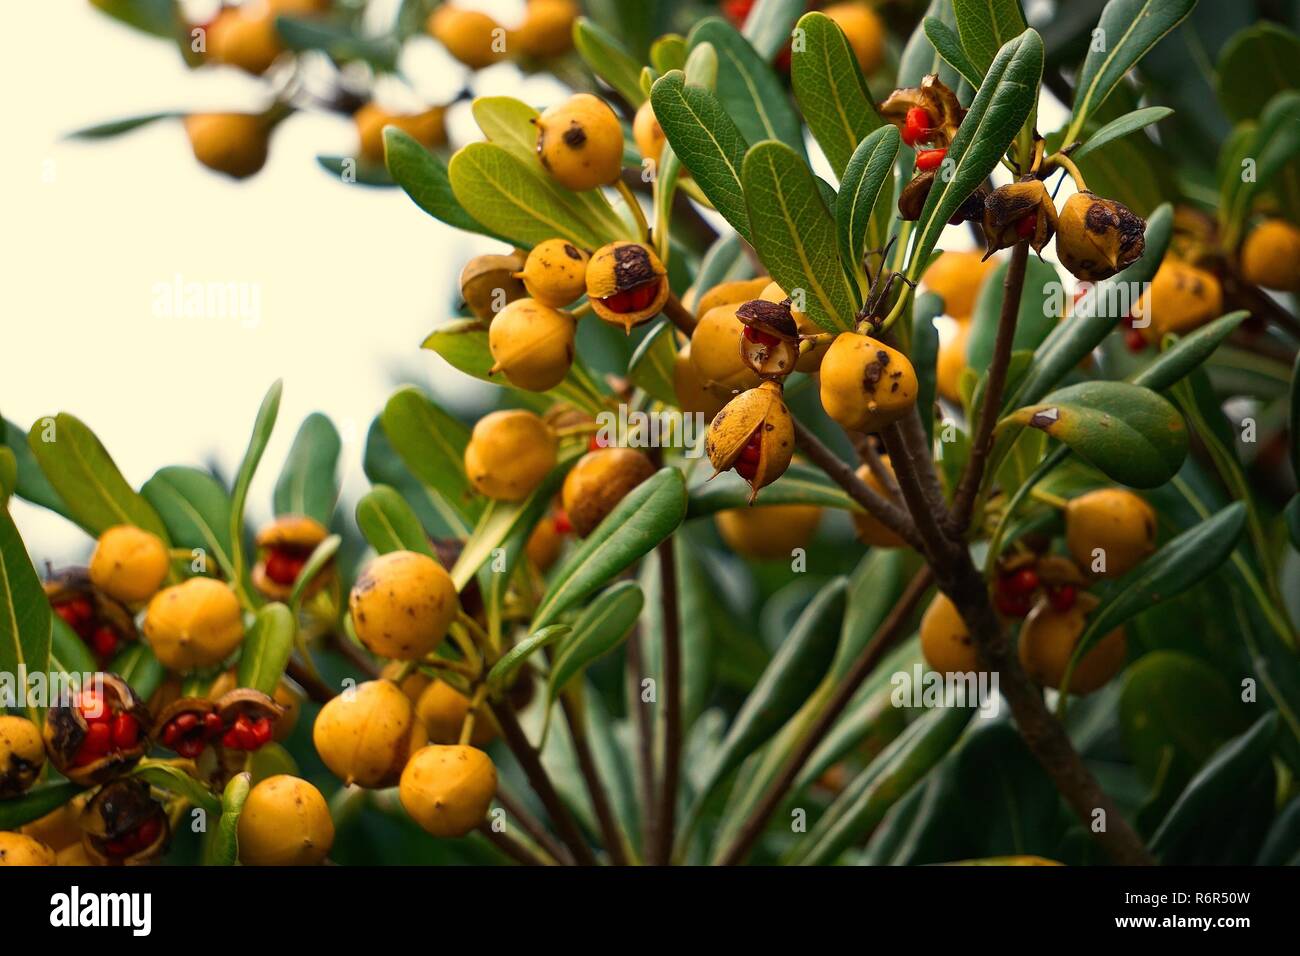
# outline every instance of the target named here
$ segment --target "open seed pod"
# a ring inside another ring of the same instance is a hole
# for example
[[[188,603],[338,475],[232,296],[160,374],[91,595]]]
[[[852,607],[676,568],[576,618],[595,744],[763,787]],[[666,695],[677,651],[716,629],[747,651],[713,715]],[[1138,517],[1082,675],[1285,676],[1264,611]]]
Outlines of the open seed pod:
[[[1109,278],[1141,257],[1145,247],[1145,221],[1122,204],[1085,191],[1071,196],[1062,209],[1058,218],[1057,253],[1061,263],[1078,279],[1091,282]]]
[[[484,321],[490,321],[495,314],[511,302],[528,296],[523,281],[516,275],[523,270],[526,260],[521,254],[505,255],[480,255],[469,260],[462,269],[459,280],[460,293],[466,305],[476,317]]]
[[[292,594],[294,582],[315,549],[328,536],[328,532],[316,519],[299,515],[285,515],[277,518],[259,531],[256,540],[258,559],[251,572],[252,581],[260,593],[273,600],[287,601]],[[329,582],[333,573],[332,561],[316,575],[306,589],[305,597],[317,593]]]
[[[745,327],[740,344],[741,356],[747,366],[762,378],[784,378],[795,370],[799,357],[799,331],[788,300],[777,302],[759,299],[746,302],[737,308],[736,317]]]
[[[98,674],[100,680],[80,690],[74,699],[47,710],[43,732],[46,751],[52,764],[71,781],[86,786],[103,782],[129,770],[149,751],[149,731],[152,723],[146,707],[129,684],[115,674]]]
[[[986,259],[998,250],[1010,247],[1026,239],[1039,254],[1056,232],[1058,219],[1055,207],[1042,181],[1034,177],[1026,177],[1019,182],[999,187],[985,198],[982,222],[986,245]]]
[[[213,701],[203,698],[186,697],[176,700],[163,709],[154,726],[153,735],[159,744],[183,757],[195,760],[209,744],[219,739],[224,730]]]
[[[593,255],[587,267],[586,290],[594,311],[602,320],[624,327],[629,335],[631,328],[656,316],[664,306],[670,291],[665,268],[653,249],[642,243],[621,241],[604,246]]]
[[[715,469],[714,476],[733,468],[752,486],[751,504],[761,488],[779,479],[789,465],[794,449],[793,421],[783,399],[782,385],[770,380],[735,397],[713,419],[706,437],[706,451]]]
[[[273,739],[275,724],[286,710],[267,694],[248,688],[239,688],[224,695],[215,702],[214,707],[221,724],[220,745],[229,750],[251,751],[259,749]]]
[[[935,172],[932,170],[919,173],[906,184],[901,193],[897,205],[900,217],[904,221],[917,221],[920,217],[931,189],[935,180]]]
[[[39,728],[25,717],[0,715],[0,800],[20,795],[31,788],[43,768],[46,756]]]
[[[137,641],[139,635],[133,618],[128,609],[92,584],[87,568],[67,568],[52,575],[42,586],[54,612],[70,626],[93,652],[101,665],[106,663],[120,652],[126,644]]]
[[[87,805],[81,816],[83,846],[93,863],[100,865],[139,865],[147,863],[165,851],[170,835],[169,823],[163,806],[153,799],[148,784],[136,778],[125,778],[108,784],[99,790]]]
[[[879,106],[880,116],[903,131],[905,140],[910,145],[919,145],[931,148],[945,148],[950,145],[966,113],[953,91],[940,81],[938,74],[931,74],[924,77],[918,87],[896,89]],[[922,127],[914,128],[908,121],[908,113],[917,108],[924,110],[926,121]]]

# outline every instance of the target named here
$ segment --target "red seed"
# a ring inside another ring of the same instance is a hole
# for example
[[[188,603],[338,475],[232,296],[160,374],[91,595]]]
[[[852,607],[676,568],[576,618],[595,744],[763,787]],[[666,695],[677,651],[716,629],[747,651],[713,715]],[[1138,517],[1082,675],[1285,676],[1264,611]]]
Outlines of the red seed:
[[[74,621],[79,623],[90,621],[94,615],[93,605],[87,597],[78,596],[70,600],[63,605]]]
[[[760,432],[756,430],[750,437],[746,445],[733,466],[737,473],[748,481],[752,482],[757,474],[758,466],[761,460],[762,440]]]
[[[228,749],[241,749],[237,727],[231,727],[222,737],[222,745]]]
[[[1033,235],[1037,225],[1037,213],[1025,216],[1016,221],[1015,227],[1017,236],[1021,239],[1027,239]]]
[[[102,624],[94,631],[89,643],[95,654],[102,660],[110,658],[116,650],[118,643],[118,637],[111,627]]]
[[[126,713],[118,713],[112,720],[112,738],[113,744],[117,749],[128,750],[136,746],[139,736],[139,725],[134,717]]]
[[[749,326],[745,326],[743,332],[744,337],[749,341],[771,348],[775,347],[780,342],[779,338],[775,336]]]
[[[906,113],[903,128],[900,135],[906,145],[913,146],[931,131],[932,120],[928,111],[920,107],[912,107]]]
[[[257,749],[263,746],[271,740],[272,732],[272,727],[268,718],[262,717],[253,723],[251,731],[254,746],[247,749]]]
[[[943,161],[947,152],[946,148],[939,148],[923,150],[918,152],[916,158],[916,167],[923,171],[930,171],[939,167]]]
[[[180,741],[173,748],[178,755],[186,758],[193,759],[199,756],[206,745],[203,739],[196,737],[192,737]]]
[[[99,694],[93,690],[83,690],[80,697],[78,708],[84,720],[90,725],[109,722],[111,716],[109,709]]]
[[[1026,595],[1031,593],[1039,587],[1039,579],[1036,571],[1030,567],[1026,567],[1014,572],[1004,579],[1009,593],[1019,595]]]
[[[203,723],[206,736],[210,739],[219,736],[222,730],[222,722],[219,716],[215,713],[209,713],[204,716]]]
[[[81,752],[88,753],[98,756],[108,752],[112,743],[112,734],[110,726],[107,722],[98,722],[88,726],[86,736],[82,746]]]
[[[1142,352],[1146,349],[1147,345],[1146,339],[1139,330],[1131,328],[1125,332],[1124,338],[1125,344],[1130,351],[1136,353]]]
[[[625,314],[638,312],[648,307],[655,299],[659,291],[661,278],[651,282],[647,282],[629,289],[618,292],[613,295],[600,300],[605,307],[617,314]]]
[[[1049,600],[1053,608],[1059,612],[1066,612],[1073,608],[1077,599],[1077,589],[1072,585],[1066,584],[1048,591]]]
[[[306,562],[306,557],[279,550],[271,550],[266,557],[265,570],[267,577],[277,584],[288,586],[294,583]]]
[[[156,817],[152,817],[140,825],[128,838],[134,850],[142,850],[153,844],[159,835],[161,828],[161,821]]]
[[[562,535],[570,533],[574,530],[569,518],[564,510],[557,510],[553,519],[555,532]]]
[[[119,858],[129,856],[131,852],[128,838],[124,838],[118,840],[110,841],[104,844],[105,851],[109,856]]]
[[[185,734],[192,730],[199,724],[199,716],[191,711],[177,716],[172,722],[178,729],[180,733]]]

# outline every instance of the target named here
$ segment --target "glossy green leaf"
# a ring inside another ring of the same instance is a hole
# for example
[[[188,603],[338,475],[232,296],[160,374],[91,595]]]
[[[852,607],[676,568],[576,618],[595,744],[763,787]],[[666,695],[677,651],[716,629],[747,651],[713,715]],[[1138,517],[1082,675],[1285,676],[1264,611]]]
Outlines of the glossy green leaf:
[[[623,581],[613,585],[597,596],[585,607],[574,623],[571,632],[565,636],[555,652],[548,680],[548,703],[553,703],[561,692],[591,664],[616,648],[628,637],[644,605],[644,595],[640,586],[633,581]]]
[[[675,341],[675,329],[671,323],[664,321],[650,331],[641,341],[628,364],[628,378],[636,386],[658,401],[675,406],[677,401],[673,380],[674,365],[677,352]]]
[[[1293,474],[1300,476],[1300,354],[1298,354],[1292,368],[1289,411],[1289,431],[1288,448]]]
[[[687,499],[683,476],[677,469],[663,468],[628,493],[615,508],[575,549],[555,573],[535,612],[532,626],[536,629],[554,622],[558,616],[600,588],[652,549],[676,529],[685,516]]]
[[[1174,111],[1167,107],[1148,107],[1129,112],[1107,123],[1086,138],[1086,142],[1071,157],[1077,161],[1100,149],[1110,143],[1150,125],[1157,123],[1171,115]]]
[[[221,813],[222,805],[220,800],[208,787],[176,765],[160,760],[146,758],[131,771],[130,776],[140,779],[152,786],[181,797],[195,807],[214,817]]]
[[[1255,862],[1259,866],[1300,866],[1300,799],[1294,798],[1285,807],[1279,810]]]
[[[1233,228],[1239,229],[1250,214],[1254,198],[1260,190],[1269,185],[1300,153],[1300,92],[1290,90],[1277,95],[1265,105],[1253,130],[1241,143],[1242,153],[1240,157],[1232,156],[1223,173],[1228,184],[1224,191],[1227,208],[1221,211]],[[1242,164],[1243,159],[1251,162],[1251,175],[1246,176]]]
[[[379,418],[387,438],[408,469],[437,496],[440,511],[451,526],[466,534],[483,511],[483,499],[475,495],[465,473],[464,454],[470,438],[470,429],[444,410],[421,390],[412,385],[397,390],[388,400]]]
[[[231,543],[233,573],[232,580],[240,580],[244,574],[243,533],[244,516],[248,491],[271,436],[278,414],[283,385],[278,379],[268,391],[259,408],[245,453],[237,472],[232,497],[230,516],[229,539]]]
[[[175,0],[95,0],[93,6],[100,11],[135,29],[159,38],[175,41],[179,33],[183,33],[185,27]]]
[[[317,165],[346,184],[378,188],[390,188],[397,185],[386,166],[365,158],[332,154],[317,154],[316,159]]]
[[[841,184],[835,207],[838,245],[845,267],[860,274],[869,240],[872,215],[887,184],[892,189],[893,166],[897,158],[901,142],[897,128],[891,124],[881,127],[863,138],[853,151],[843,171]]]
[[[92,674],[99,670],[98,663],[82,638],[65,622],[57,615],[51,615],[51,625],[50,667],[53,671],[71,675],[81,675]]]
[[[688,54],[688,48],[685,38],[679,34],[670,34],[657,38],[652,45],[650,53],[651,64],[656,72],[661,75],[671,71],[684,69]]]
[[[1074,452],[1116,481],[1137,488],[1150,488],[1163,484],[1176,474],[1186,455],[1188,446],[1187,427],[1174,405],[1154,391],[1123,382],[1095,381],[1069,386],[1047,396],[1041,403],[1016,410],[1007,420],[1021,426],[1034,427],[1071,446]]]
[[[691,49],[708,42],[715,49],[719,63],[715,93],[718,100],[733,120],[746,141],[752,144],[768,139],[780,141],[799,153],[803,153],[802,126],[783,85],[772,69],[736,29],[720,17],[706,17],[695,25],[687,39]]]
[[[641,66],[613,34],[589,18],[581,17],[576,21],[573,32],[575,48],[592,72],[611,86],[629,103],[635,108],[645,100],[639,81]]]
[[[573,629],[568,625],[551,625],[534,632],[508,650],[489,671],[486,681],[489,693],[495,698],[499,698],[511,685],[515,676],[530,657],[537,652],[557,642]]]
[[[922,24],[925,36],[939,56],[969,84],[973,87],[978,87],[982,80],[987,64],[982,67],[977,66],[966,53],[957,31],[936,17],[926,17]]]
[[[764,488],[756,507],[772,505],[804,504],[849,510],[861,510],[858,505],[820,470],[800,463],[793,463],[776,483]],[[739,475],[729,472],[690,488],[687,519],[705,517],[723,510],[750,507],[751,488]]]
[[[14,831],[27,824],[47,815],[67,803],[84,790],[82,786],[67,781],[37,786],[23,795],[9,799],[0,800],[0,831]]]
[[[366,540],[378,554],[406,550],[435,556],[426,531],[412,507],[396,490],[386,485],[377,485],[358,501],[355,517],[359,528]]]
[[[760,56],[767,62],[771,62],[791,40],[792,29],[807,6],[806,0],[757,0],[745,21],[742,34]]]
[[[226,785],[221,800],[222,808],[221,815],[206,847],[204,865],[234,866],[238,859],[238,822],[251,787],[251,774],[244,772],[235,775]]]
[[[353,31],[346,21],[278,16],[275,22],[276,33],[289,49],[297,51],[320,51],[336,62],[363,61],[381,71],[391,72],[396,69],[401,46],[391,37],[386,35],[363,35]]]
[[[1061,293],[1060,279],[1053,265],[1032,257],[1026,262],[1026,271],[1012,345],[1013,351],[1034,351],[1057,325]],[[1002,261],[982,281],[974,308],[967,347],[967,363],[970,368],[984,371],[991,364],[1005,290],[1004,285],[1010,261]]]
[[[255,689],[272,696],[279,684],[293,650],[296,632],[296,621],[287,606],[279,602],[266,605],[259,610],[243,642],[238,671],[239,687]]]
[[[1166,391],[1205,363],[1218,347],[1250,314],[1244,310],[1230,313],[1199,328],[1184,337],[1172,337],[1172,343],[1146,367],[1129,379],[1132,383],[1157,391]]]
[[[234,579],[231,539],[231,501],[226,491],[210,473],[186,466],[167,466],[158,471],[141,487],[141,493],[157,512],[166,526],[172,542],[178,547],[202,551],[203,555],[212,559],[228,581]]]
[[[283,745],[273,742],[263,746],[250,754],[246,766],[247,771],[251,774],[251,783],[254,787],[262,781],[272,776],[284,774],[292,776],[301,776],[301,772],[292,754]]]
[[[939,337],[934,322],[944,311],[943,297],[928,291],[918,296],[913,305],[913,318],[910,359],[916,374],[918,386],[917,407],[920,412],[922,424],[928,439],[933,440],[934,415],[937,387],[937,364],[939,345]]]
[[[29,445],[26,432],[9,420],[0,418],[0,446],[8,447],[13,454],[17,468],[17,477],[13,493],[26,500],[73,520],[65,504],[43,473]]]
[[[917,87],[924,77],[931,74],[937,74],[942,82],[951,89],[958,90],[961,101],[966,102],[959,87],[965,85],[961,76],[938,52],[926,35],[924,20],[916,26],[901,54],[896,87]],[[956,30],[956,19],[951,0],[931,0],[926,10],[926,18],[933,18],[942,22],[952,30]]]
[[[916,239],[910,254],[907,277],[917,281],[946,225],[961,205],[999,164],[1002,157],[1021,129],[1036,103],[1044,56],[1042,40],[1034,30],[1027,31],[1005,44],[994,59],[981,86],[946,155],[953,165],[949,179],[937,179],[930,191],[916,226]]]
[[[341,446],[339,434],[327,416],[314,412],[304,419],[296,435],[274,490],[273,503],[276,516],[303,515],[313,518],[325,527],[330,524],[339,494],[338,463]]]
[[[968,853],[980,856],[1025,855],[1052,856],[1064,830],[1059,793],[1010,721],[980,721],[955,755],[954,783],[969,811],[961,814],[960,826],[967,836]]]
[[[67,134],[67,138],[78,140],[99,140],[113,138],[133,131],[160,120],[179,118],[185,114],[172,111],[164,111],[128,117],[80,128]]]
[[[998,53],[1004,45],[1022,34],[1027,27],[1018,0],[952,0],[961,46],[978,74],[975,78],[967,77],[977,88],[981,79],[988,72]],[[943,50],[927,30],[927,35],[942,55]]]
[[[14,522],[7,509],[0,507],[0,674],[10,675],[12,680],[20,680],[19,673],[34,674],[47,671],[50,654],[52,612],[38,575]]]
[[[167,542],[167,532],[157,513],[127,482],[96,435],[80,420],[68,413],[60,413],[54,416],[39,419],[28,433],[29,446],[44,475],[64,503],[75,521],[95,537],[114,525],[129,524],[150,532]]]
[[[334,558],[342,543],[342,537],[337,534],[331,534],[319,543],[313,550],[300,570],[294,581],[289,601],[295,617],[301,608],[309,587],[314,579],[322,573]]]
[[[719,656],[714,650],[722,641],[716,619],[718,613],[727,613],[719,603],[713,569],[702,561],[699,552],[684,533],[672,537],[676,589],[682,682],[681,701],[682,726],[688,731],[706,707],[714,689],[715,665]],[[664,570],[660,554],[641,563],[639,578],[645,603],[641,618],[641,637],[646,675],[662,680],[664,631],[667,620],[663,594]]]
[[[391,125],[384,130],[385,160],[388,171],[393,179],[420,209],[444,223],[462,231],[478,233],[509,243],[510,240],[486,227],[469,214],[456,198],[451,186],[447,164],[408,134]]]
[[[1262,20],[1234,35],[1221,49],[1215,71],[1220,102],[1231,120],[1237,122],[1254,119],[1262,113],[1265,106],[1274,95],[1285,90],[1300,89],[1300,39],[1295,32],[1269,20]]]
[[[972,714],[969,708],[949,707],[931,710],[915,721],[886,747],[840,794],[824,814],[795,847],[792,862],[802,865],[822,865],[832,863],[849,847],[871,832],[891,807],[897,802],[949,752],[964,730]]]
[[[712,205],[742,237],[750,238],[749,214],[741,181],[741,172],[748,145],[733,119],[711,92],[686,83],[685,73],[674,71],[657,80],[650,95],[656,117],[675,153]]]
[[[1106,635],[1129,620],[1189,589],[1221,568],[1235,547],[1245,528],[1246,508],[1241,502],[1234,502],[1210,518],[1184,531],[1100,592],[1101,603],[1090,615],[1086,626],[1076,645],[1062,683],[1062,693],[1068,690],[1070,675],[1080,659]]]
[[[773,280],[790,293],[804,290],[807,316],[826,331],[844,331],[851,328],[857,309],[856,292],[842,268],[838,252],[835,222],[821,197],[816,180],[807,164],[797,153],[781,143],[769,141],[752,146],[745,158],[742,178],[752,232],[752,242]]]
[[[856,59],[841,28],[822,13],[812,12],[799,19],[797,28],[803,32],[803,47],[791,54],[791,78],[796,98],[804,118],[835,173],[842,180],[847,179],[845,171],[860,143],[883,124],[863,78]],[[846,181],[841,190],[848,191]]]
[[[8,499],[16,492],[18,480],[18,464],[17,459],[12,450],[6,446],[0,445],[0,507],[7,507]]]
[[[106,669],[122,677],[143,700],[148,700],[161,685],[166,675],[165,670],[148,645],[142,641],[136,641],[129,644],[113,658]]]
[[[1197,0],[1110,0],[1103,11],[1097,27],[1098,34],[1105,40],[1104,44],[1091,45],[1075,85],[1076,91],[1068,140],[1075,139],[1090,115],[1096,113],[1114,89],[1145,54],[1187,17]]]

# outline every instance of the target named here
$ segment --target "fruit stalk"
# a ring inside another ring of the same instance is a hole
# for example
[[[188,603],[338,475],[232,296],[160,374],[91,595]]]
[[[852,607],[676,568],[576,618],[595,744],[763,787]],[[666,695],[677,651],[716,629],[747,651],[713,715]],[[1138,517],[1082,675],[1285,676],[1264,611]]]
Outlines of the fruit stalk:
[[[542,823],[516,798],[507,790],[503,784],[499,783],[496,798],[497,802],[545,852],[560,864],[572,865],[572,858],[568,851]]]
[[[624,837],[611,805],[592,752],[581,715],[566,693],[560,693],[560,702],[569,730],[580,772],[584,780],[611,862],[617,866],[629,866]]]
[[[673,542],[670,538],[657,547],[660,570],[664,629],[663,633],[664,729],[664,763],[657,809],[656,841],[651,859],[657,866],[670,864],[674,835],[676,802],[679,783],[682,736],[682,675],[679,606],[677,594],[676,567]]]
[[[478,827],[479,832],[491,843],[506,856],[522,866],[545,866],[549,865],[525,846],[504,833],[495,831],[490,824],[485,822]]]

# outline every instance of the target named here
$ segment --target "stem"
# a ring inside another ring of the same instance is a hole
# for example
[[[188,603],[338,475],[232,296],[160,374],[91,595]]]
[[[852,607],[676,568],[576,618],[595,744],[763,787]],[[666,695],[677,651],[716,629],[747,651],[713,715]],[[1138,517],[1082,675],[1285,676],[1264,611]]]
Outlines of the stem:
[[[896,503],[901,501],[901,492],[895,475],[887,468],[872,442],[867,436],[860,433],[850,433],[850,438],[859,456],[875,478],[886,491],[891,499]]]
[[[919,462],[914,459],[915,452],[904,439],[899,424],[895,423],[882,430],[882,435],[907,508],[913,517],[922,542],[919,550],[933,563],[935,559],[935,554],[949,543],[940,525],[940,517],[944,512],[936,512],[921,482]]]
[[[681,332],[689,338],[693,332],[697,322],[695,316],[684,306],[676,295],[670,292],[662,311],[677,328]]]
[[[560,693],[560,702],[569,729],[580,771],[583,777],[602,833],[602,837],[614,866],[629,866],[623,834],[618,824],[594,759],[580,715],[567,694]]]
[[[650,237],[650,229],[639,201],[625,182],[621,177],[615,181],[616,188],[633,215],[642,241],[648,241]]]
[[[496,800],[533,840],[557,861],[566,864],[572,864],[572,858],[565,847],[519,801],[499,784]]]
[[[645,853],[649,854],[657,845],[655,830],[657,819],[655,809],[656,797],[654,785],[655,771],[653,728],[640,698],[640,685],[644,672],[642,650],[642,635],[638,626],[627,642],[626,667],[627,701],[631,719],[636,729],[640,795],[642,810],[642,845]]]
[[[332,637],[335,648],[353,667],[371,679],[376,679],[379,675],[379,669],[371,658],[356,644],[341,633],[335,632]]]
[[[1062,497],[1040,489],[1035,488],[1030,493],[1033,498],[1059,510],[1064,510],[1068,505],[1068,501]]]
[[[316,674],[299,661],[291,657],[286,666],[286,674],[300,685],[310,698],[317,703],[326,703],[336,697],[336,692]]]
[[[541,762],[538,753],[526,737],[513,711],[508,704],[495,704],[490,701],[489,705],[502,730],[504,739],[559,832],[560,837],[569,848],[575,861],[582,866],[594,866],[597,862],[572,816],[560,797]]]
[[[550,865],[522,844],[505,834],[494,830],[491,825],[485,822],[479,825],[478,831],[503,854],[517,863],[524,866],[545,866]]]
[[[922,542],[915,526],[902,509],[874,491],[859,478],[851,467],[841,459],[798,420],[793,421],[797,447],[866,510],[918,551],[922,551]]]
[[[462,747],[469,746],[472,738],[476,720],[476,715],[486,696],[487,688],[486,683],[481,683],[474,691],[470,704],[463,721],[458,743]]]
[[[966,531],[983,478],[986,465],[993,446],[993,431],[1001,408],[1025,277],[1029,248],[1028,242],[1022,240],[1014,248],[1006,276],[1002,306],[991,364],[979,419],[972,441],[970,455],[954,496],[952,513],[947,524],[950,533],[960,536]]]
[[[670,864],[674,834],[677,793],[679,783],[682,733],[682,676],[680,626],[674,546],[670,538],[658,546],[664,626],[662,659],[664,688],[664,759],[659,800],[657,808],[659,819],[656,828],[657,841],[649,855],[651,862],[661,866]]]
[[[1058,152],[1051,157],[1051,162],[1065,169],[1073,180],[1077,191],[1081,192],[1088,191],[1085,180],[1077,166],[1064,152]]]
[[[767,822],[778,807],[802,770],[886,652],[903,632],[905,625],[933,580],[928,566],[922,566],[834,691],[832,696],[760,800],[742,827],[731,847],[720,859],[720,865],[729,866],[742,864],[765,829]]]

